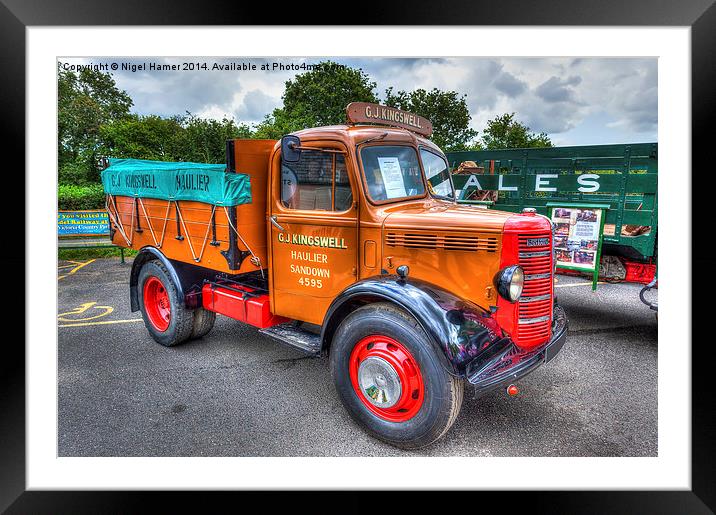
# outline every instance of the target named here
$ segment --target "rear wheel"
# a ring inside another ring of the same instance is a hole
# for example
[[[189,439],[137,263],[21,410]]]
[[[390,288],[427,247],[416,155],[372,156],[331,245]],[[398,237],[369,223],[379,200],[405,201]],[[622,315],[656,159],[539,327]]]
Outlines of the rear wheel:
[[[352,417],[372,435],[395,446],[411,449],[427,446],[445,434],[455,421],[461,407],[464,385],[460,379],[450,375],[442,365],[427,336],[412,317],[390,304],[379,303],[362,307],[350,314],[342,323],[336,332],[330,352],[331,372],[340,397]]]
[[[178,287],[174,284],[166,267],[158,259],[146,263],[141,269],[138,280],[138,290],[140,297],[140,306],[145,325],[155,341],[165,346],[173,346],[183,342],[191,337],[193,327],[194,315],[184,304],[184,299],[180,297]]]
[[[190,337],[191,339],[203,337],[205,335],[210,332],[214,325],[216,318],[216,313],[202,308],[195,308],[193,316],[193,329]]]

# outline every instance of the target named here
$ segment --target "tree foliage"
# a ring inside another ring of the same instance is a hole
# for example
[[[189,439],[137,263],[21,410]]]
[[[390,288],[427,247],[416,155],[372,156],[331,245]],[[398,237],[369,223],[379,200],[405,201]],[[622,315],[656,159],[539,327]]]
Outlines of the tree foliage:
[[[288,133],[310,127],[341,124],[346,122],[345,111],[347,105],[352,102],[379,102],[374,92],[376,85],[362,69],[349,67],[330,61],[318,63],[312,70],[297,75],[285,83],[285,91],[282,97],[283,107],[276,109],[257,126],[255,137],[276,139]]]
[[[300,121],[304,127],[320,126],[344,123],[346,106],[351,102],[377,102],[378,100],[374,92],[377,83],[371,81],[369,76],[360,69],[353,68],[330,61],[324,61],[310,71],[298,75],[285,83],[285,91],[283,97],[283,108],[287,115]]]
[[[96,167],[97,150],[100,144],[100,129],[102,125],[128,116],[133,103],[131,98],[126,92],[119,89],[110,74],[86,68],[76,72],[63,69],[58,62],[58,164],[60,171],[67,167],[67,172],[72,176],[74,181],[85,182],[97,180]]]
[[[200,118],[188,112],[181,116],[163,117],[154,115],[144,116],[129,113],[133,103],[129,95],[118,88],[110,73],[86,69],[76,72],[65,70],[58,66],[58,156],[59,180],[61,184],[76,185],[86,185],[99,183],[98,159],[102,156],[177,161],[220,163],[225,162],[225,144],[227,139],[252,137],[252,129],[244,124],[238,125],[232,120],[226,118],[219,120]]]
[[[185,116],[177,116],[166,118],[153,115],[145,116],[132,115],[102,126],[100,131],[102,142],[102,154],[113,157],[174,161],[186,161],[212,163],[223,163],[225,159],[226,140],[230,139],[251,137],[251,129],[245,125],[237,126],[234,121],[226,118],[219,120],[201,118],[187,112]]]
[[[252,137],[252,131],[250,127],[244,124],[238,125],[232,120],[227,118],[221,120],[205,119],[188,113],[180,121],[183,130],[183,134],[180,140],[180,149],[181,159],[185,161],[212,163],[224,163],[226,158],[226,141],[231,139]]]
[[[506,114],[496,117],[488,121],[482,137],[482,146],[487,149],[525,148],[552,147],[553,145],[547,134],[543,132],[538,134],[531,131],[529,127],[515,120],[515,113]]]
[[[148,116],[132,115],[102,126],[100,132],[103,142],[101,149],[103,155],[119,158],[134,158],[173,161],[179,155],[181,124],[178,118],[164,118],[152,115]]]
[[[266,115],[264,119],[260,123],[256,125],[251,137],[258,139],[279,139],[283,136],[292,132],[305,128],[307,125],[287,114],[285,110],[281,108],[276,108],[270,115]]]
[[[445,151],[455,151],[468,149],[471,142],[477,135],[477,131],[469,127],[471,117],[466,102],[466,95],[460,96],[456,91],[442,91],[436,88],[429,91],[422,89],[417,89],[411,92],[401,91],[393,93],[393,87],[386,89],[386,105],[415,113],[430,120],[433,125],[433,134],[430,138]]]

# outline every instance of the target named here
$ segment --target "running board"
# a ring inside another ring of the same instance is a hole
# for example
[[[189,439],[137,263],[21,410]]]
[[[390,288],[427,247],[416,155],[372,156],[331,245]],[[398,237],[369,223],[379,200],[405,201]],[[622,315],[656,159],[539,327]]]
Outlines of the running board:
[[[311,355],[318,356],[321,351],[321,339],[319,335],[296,326],[294,322],[289,322],[258,330],[259,332],[292,347]]]

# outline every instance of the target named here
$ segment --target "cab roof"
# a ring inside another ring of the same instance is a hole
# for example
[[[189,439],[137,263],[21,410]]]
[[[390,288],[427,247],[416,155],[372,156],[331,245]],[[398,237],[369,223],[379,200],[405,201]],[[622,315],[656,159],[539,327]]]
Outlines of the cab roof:
[[[441,149],[431,141],[417,134],[406,129],[388,126],[374,125],[339,125],[325,126],[305,129],[291,133],[306,141],[323,138],[334,139],[340,140],[350,147],[353,147],[387,132],[387,135],[380,141],[385,142],[393,142],[408,143],[427,147],[440,153],[443,153]]]

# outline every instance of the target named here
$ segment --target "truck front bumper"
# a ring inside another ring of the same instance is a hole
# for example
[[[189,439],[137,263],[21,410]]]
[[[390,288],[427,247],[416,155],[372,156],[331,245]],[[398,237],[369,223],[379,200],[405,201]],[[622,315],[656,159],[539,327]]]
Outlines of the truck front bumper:
[[[540,347],[526,351],[519,348],[508,338],[496,342],[486,350],[485,355],[478,356],[467,365],[466,376],[468,382],[474,385],[476,393],[481,393],[510,384],[525,376],[542,364],[551,361],[560,351],[565,344],[568,322],[563,309],[556,305],[554,309],[554,319],[551,338],[547,343]]]

